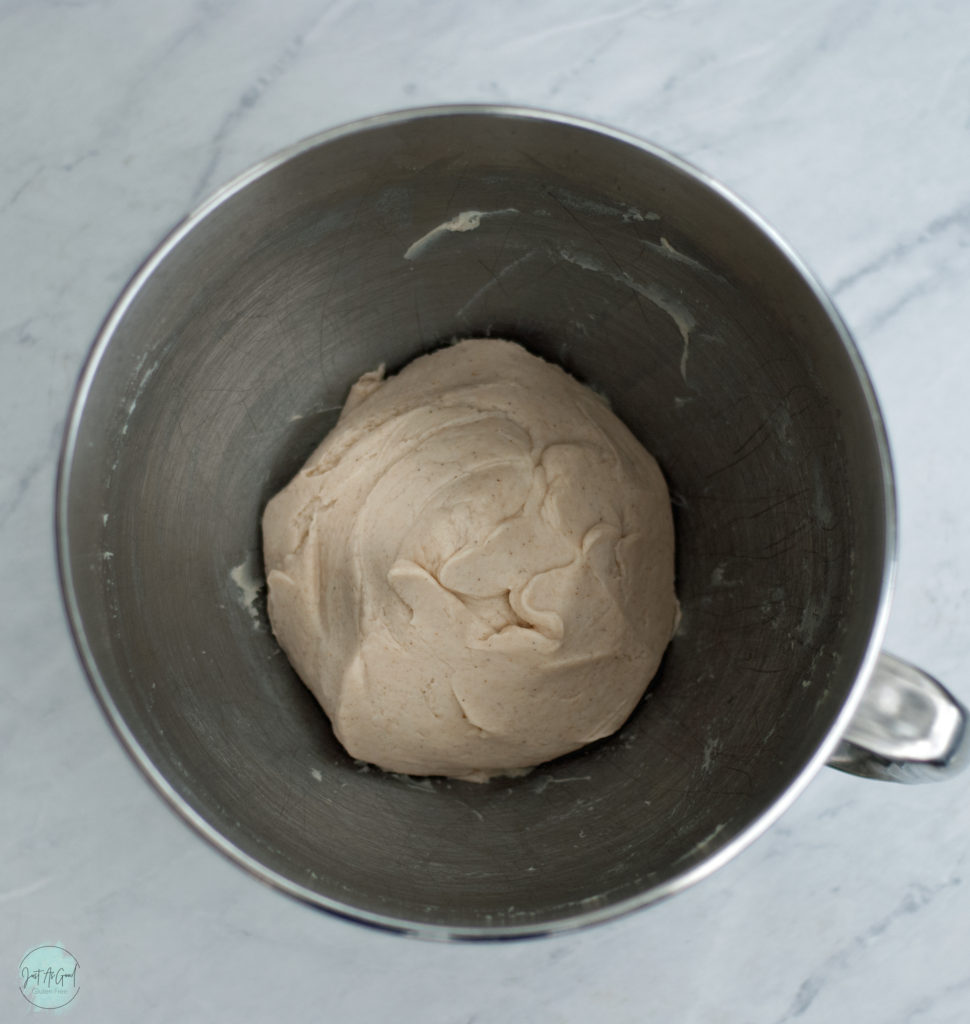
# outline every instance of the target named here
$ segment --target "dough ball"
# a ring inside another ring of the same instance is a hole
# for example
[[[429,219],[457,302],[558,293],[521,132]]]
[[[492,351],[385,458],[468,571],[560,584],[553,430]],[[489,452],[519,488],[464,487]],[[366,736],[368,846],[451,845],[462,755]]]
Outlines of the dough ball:
[[[654,674],[675,626],[674,539],[669,494],[657,463],[597,395],[563,371],[508,341],[468,340],[417,359],[388,380],[381,370],[366,374],[353,386],[338,423],[287,487],[269,502],[262,520],[270,621],[281,646],[332,722],[337,737],[351,755],[389,771],[475,780],[519,772],[613,733],[628,718]]]

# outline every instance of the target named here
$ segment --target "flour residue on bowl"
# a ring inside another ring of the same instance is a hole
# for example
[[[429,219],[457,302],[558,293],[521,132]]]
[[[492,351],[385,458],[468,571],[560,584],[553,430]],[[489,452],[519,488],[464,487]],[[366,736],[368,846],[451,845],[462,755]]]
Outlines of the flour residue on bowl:
[[[550,775],[542,775],[537,778],[531,791],[537,795],[541,795],[550,785],[567,783],[586,782],[591,781],[592,775],[581,776],[557,777]]]
[[[695,857],[707,850],[718,836],[728,827],[728,822],[722,822],[717,825],[709,834],[694,844],[694,846],[675,860],[673,864],[678,864],[684,861]]]
[[[512,208],[500,209],[502,210],[486,211],[470,210],[461,212],[450,219],[436,226],[412,243],[404,253],[404,259],[412,261],[423,254],[426,248],[439,238],[447,234],[468,232],[476,229],[480,226],[482,219],[486,217],[510,214],[517,214],[519,210]]]
[[[641,223],[649,221],[658,221],[662,218],[658,213],[651,211],[644,212],[633,206],[622,203],[612,203],[594,199],[586,195],[581,195],[559,186],[546,188],[546,195],[560,206],[588,216],[602,216],[619,219],[626,223]]]
[[[128,407],[125,420],[122,426],[121,432],[122,436],[127,435],[131,418],[145,389],[158,368],[160,360],[156,360],[144,374],[137,385],[134,395]],[[144,356],[137,370],[140,372],[141,366],[145,360]]]
[[[645,247],[667,259],[680,263],[702,272],[722,281],[725,279],[705,264],[675,248],[671,242],[665,237],[661,236],[658,244],[644,238],[643,243]]]
[[[256,607],[256,602],[260,594],[265,588],[265,581],[262,577],[257,557],[254,552],[250,552],[244,559],[230,571],[229,577],[237,590],[236,602],[246,611],[257,626],[261,625],[258,611]]]
[[[677,328],[683,343],[679,369],[683,381],[687,383],[687,366],[689,354],[690,332],[696,327],[696,320],[684,303],[667,292],[654,282],[643,284],[635,280],[628,274],[606,266],[590,254],[563,248],[559,254],[566,261],[584,270],[604,275],[638,293],[667,314]]]
[[[511,262],[496,272],[492,272],[490,279],[473,294],[459,309],[456,314],[456,318],[461,319],[466,315],[470,308],[494,288],[500,285],[504,278],[537,255],[537,250],[531,250]]]

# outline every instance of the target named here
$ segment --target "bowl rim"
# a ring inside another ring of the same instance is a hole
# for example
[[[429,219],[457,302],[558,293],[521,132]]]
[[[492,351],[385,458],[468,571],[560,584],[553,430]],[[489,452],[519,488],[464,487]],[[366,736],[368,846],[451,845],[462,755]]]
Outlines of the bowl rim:
[[[434,940],[494,940],[533,937],[568,932],[618,918],[689,888],[732,860],[784,814],[828,760],[849,725],[877,662],[886,631],[897,566],[897,507],[892,461],[885,423],[869,373],[854,340],[833,301],[809,267],[775,228],[736,194],[706,172],[666,149],[626,131],[589,119],[530,106],[481,103],[459,103],[405,108],[355,119],[308,136],[255,163],[209,195],[170,230],[128,280],[99,329],[86,356],[70,401],[57,467],[54,526],[57,566],[63,606],[77,654],[106,719],[134,762],[171,808],[205,840],[256,878],[297,899],[342,918],[392,932]],[[457,116],[495,117],[554,124],[583,130],[633,147],[673,166],[727,202],[766,238],[795,271],[820,304],[840,340],[852,366],[871,421],[882,478],[882,497],[886,514],[881,583],[870,636],[849,694],[822,742],[776,800],[710,856],[664,882],[619,901],[534,924],[449,926],[422,922],[366,910],[321,894],[270,868],[229,840],[175,790],[135,737],[112,698],[87,639],[72,573],[68,517],[72,468],[88,395],[116,330],[143,287],[162,262],[204,219],[237,193],[289,161],[319,147],[356,134],[427,119]]]

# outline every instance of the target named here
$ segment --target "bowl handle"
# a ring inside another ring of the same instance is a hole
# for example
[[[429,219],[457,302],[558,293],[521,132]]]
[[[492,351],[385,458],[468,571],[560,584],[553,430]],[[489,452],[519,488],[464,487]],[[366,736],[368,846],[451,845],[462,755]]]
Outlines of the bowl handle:
[[[970,760],[970,732],[967,709],[936,679],[909,663],[883,651],[847,731],[829,761],[830,766],[863,777],[907,783],[937,781],[958,773]]]

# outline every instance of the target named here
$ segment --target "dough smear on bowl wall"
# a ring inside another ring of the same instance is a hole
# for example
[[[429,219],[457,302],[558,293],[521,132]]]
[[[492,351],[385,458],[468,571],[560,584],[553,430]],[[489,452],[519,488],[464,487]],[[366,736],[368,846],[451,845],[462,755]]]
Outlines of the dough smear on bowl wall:
[[[395,772],[483,781],[493,776],[516,774],[615,732],[627,719],[654,675],[676,624],[673,523],[667,486],[655,460],[595,393],[557,367],[504,340],[467,340],[417,359],[386,380],[382,368],[364,375],[353,386],[337,424],[290,483],[269,502],[262,521],[271,626],[294,667],[326,712],[340,741],[352,756]]]

